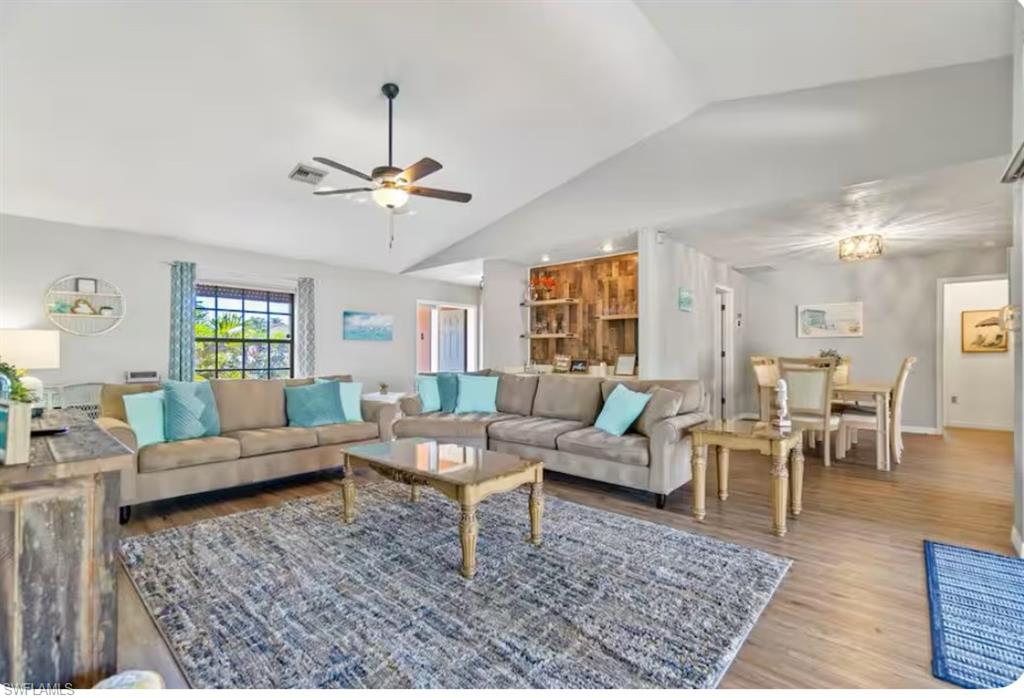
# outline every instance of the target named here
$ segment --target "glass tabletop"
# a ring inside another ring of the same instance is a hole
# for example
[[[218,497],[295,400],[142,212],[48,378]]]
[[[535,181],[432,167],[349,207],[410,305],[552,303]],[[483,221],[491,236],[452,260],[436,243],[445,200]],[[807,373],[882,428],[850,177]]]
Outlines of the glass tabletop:
[[[535,460],[524,459],[516,455],[489,451],[482,448],[442,442],[424,438],[407,438],[386,442],[342,447],[341,451],[352,456],[397,469],[423,475],[427,477],[458,484],[472,484],[486,481],[505,474],[522,471],[536,464]]]
[[[726,434],[738,436],[767,439],[780,439],[787,438],[793,434],[794,429],[790,428],[784,431],[774,428],[769,422],[745,420],[711,420],[692,428],[692,431],[698,431],[704,433]]]

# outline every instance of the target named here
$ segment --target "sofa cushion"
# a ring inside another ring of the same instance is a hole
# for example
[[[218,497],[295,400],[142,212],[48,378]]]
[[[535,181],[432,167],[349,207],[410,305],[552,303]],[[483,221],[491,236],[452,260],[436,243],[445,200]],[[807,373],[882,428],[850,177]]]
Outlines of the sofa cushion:
[[[232,380],[223,379],[210,381],[219,411],[222,430],[226,432],[273,427],[282,427],[287,425],[285,405],[284,387],[292,381],[278,380]]]
[[[165,434],[164,391],[148,391],[124,395],[124,408],[129,426],[135,434],[137,447],[163,442],[167,440]]]
[[[154,444],[141,448],[138,453],[138,464],[139,472],[156,472],[196,465],[236,460],[241,457],[241,448],[239,440],[222,436],[214,436],[194,439]]]
[[[654,424],[664,419],[677,415],[684,396],[674,391],[657,386],[648,389],[648,393],[651,397],[640,416],[633,425],[633,429],[639,434],[650,437]]]
[[[499,377],[497,396],[497,408],[498,412],[509,414],[516,414],[530,417],[538,385],[538,376],[520,376],[502,373]]]
[[[398,420],[394,425],[393,430],[396,437],[400,438],[417,436],[431,438],[486,438],[488,426],[498,421],[513,418],[513,415],[506,415],[498,413],[463,413],[459,414],[439,412],[407,417]]]
[[[600,387],[605,401],[617,385],[623,385],[627,388],[636,392],[647,392],[653,387],[658,386],[681,394],[683,398],[676,414],[684,414],[696,411],[702,408],[704,399],[704,393],[701,381],[697,380],[676,380],[656,379],[654,380],[630,380],[626,381],[612,380],[605,380]]]
[[[237,431],[225,433],[224,436],[238,440],[241,446],[241,457],[247,457],[313,447],[317,446],[317,435],[314,429],[297,427],[274,427],[270,428]]]
[[[556,440],[559,435],[580,429],[586,425],[579,421],[555,419],[539,417],[517,417],[493,423],[488,429],[488,434],[490,438],[502,441],[523,444],[552,449],[556,449]]]
[[[603,380],[597,377],[578,377],[547,375],[539,376],[538,386],[531,415],[535,416],[578,421],[591,426],[595,421],[602,402],[601,388]]]
[[[319,445],[325,445],[369,440],[379,438],[379,424],[375,422],[347,422],[345,423],[320,426],[314,429]]]
[[[650,394],[635,392],[621,385],[615,388],[607,398],[594,426],[614,436],[622,436],[639,417],[651,398]]]
[[[284,388],[287,415],[289,426],[304,427],[310,428],[323,425],[344,422],[341,399],[337,381],[325,381],[306,386],[288,387]]]
[[[427,413],[440,411],[441,407],[441,402],[438,384],[438,377],[434,375],[421,375],[416,377],[416,391],[420,398],[420,411]]]
[[[454,412],[456,406],[458,394],[458,374],[454,373],[437,373],[440,402],[440,410],[446,413],[450,413]]]
[[[497,413],[496,400],[499,378],[495,376],[486,376],[458,374],[458,394],[454,412],[459,414],[480,412],[485,413]]]
[[[560,435],[557,439],[557,447],[559,451],[638,466],[648,466],[650,459],[648,437],[629,433],[619,436],[613,436],[595,427],[588,427]]]

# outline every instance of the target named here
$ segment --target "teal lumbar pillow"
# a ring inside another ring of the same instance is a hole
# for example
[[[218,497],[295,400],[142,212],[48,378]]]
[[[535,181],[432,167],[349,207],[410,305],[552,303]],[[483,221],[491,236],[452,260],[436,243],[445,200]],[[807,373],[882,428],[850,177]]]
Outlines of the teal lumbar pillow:
[[[285,388],[286,410],[289,426],[302,427],[313,427],[344,422],[341,398],[338,381],[319,381],[313,384]]]
[[[441,400],[439,386],[438,376],[434,375],[424,375],[416,377],[416,390],[420,398],[423,413],[437,412],[441,410]]]
[[[491,413],[497,412],[496,399],[499,378],[495,376],[482,376],[458,374],[457,378],[458,390],[458,395],[454,413],[483,412]]]
[[[620,384],[611,393],[605,403],[594,425],[598,429],[615,436],[620,436],[626,432],[634,421],[640,416],[651,397],[650,394],[632,391]]]
[[[455,411],[459,389],[459,384],[458,379],[461,374],[449,373],[437,373],[440,404],[440,411],[450,413]]]
[[[210,383],[206,381],[190,382],[168,381],[163,384],[165,424],[165,436],[167,441],[175,441],[219,435],[221,431],[218,411]]]
[[[166,442],[165,426],[164,390],[148,392],[124,395],[123,402],[128,423],[135,434],[138,448],[157,443]]]

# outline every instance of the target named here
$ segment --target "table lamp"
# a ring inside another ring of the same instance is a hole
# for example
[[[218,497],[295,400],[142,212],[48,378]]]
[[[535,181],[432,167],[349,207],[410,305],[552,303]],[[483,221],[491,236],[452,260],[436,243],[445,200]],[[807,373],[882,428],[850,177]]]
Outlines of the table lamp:
[[[0,359],[22,370],[60,369],[60,331],[54,330],[0,329]],[[44,399],[43,382],[38,378],[24,374],[20,379],[25,388],[34,395],[33,414],[41,412]]]

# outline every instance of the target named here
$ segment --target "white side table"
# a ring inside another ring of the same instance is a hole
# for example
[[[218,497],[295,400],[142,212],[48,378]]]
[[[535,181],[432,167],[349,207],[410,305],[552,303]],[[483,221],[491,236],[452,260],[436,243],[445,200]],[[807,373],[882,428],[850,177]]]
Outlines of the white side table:
[[[367,393],[362,395],[362,399],[393,404],[397,404],[401,399],[410,395],[412,393],[400,392],[392,392],[384,393],[377,392],[373,393]]]

